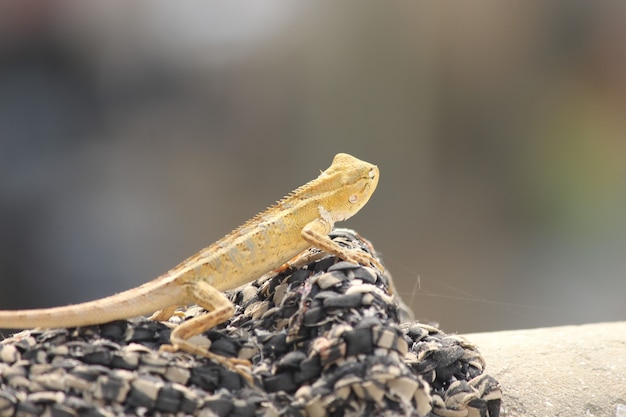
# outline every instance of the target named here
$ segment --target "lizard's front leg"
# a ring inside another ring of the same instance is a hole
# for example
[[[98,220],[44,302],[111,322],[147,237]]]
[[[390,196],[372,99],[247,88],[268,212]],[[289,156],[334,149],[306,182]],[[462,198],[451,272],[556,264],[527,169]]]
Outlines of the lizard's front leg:
[[[204,281],[196,281],[187,284],[190,298],[199,305],[207,310],[206,314],[193,318],[177,326],[172,332],[170,338],[171,345],[162,345],[160,350],[167,351],[183,350],[190,353],[208,358],[238,373],[253,386],[253,381],[250,372],[251,365],[249,361],[236,358],[225,357],[211,352],[188,341],[188,339],[220,324],[232,317],[235,310],[234,306],[225,295]]]
[[[379,271],[383,272],[384,268],[380,262],[367,253],[359,250],[351,250],[341,246],[328,237],[332,227],[324,218],[319,218],[310,222],[302,229],[301,234],[304,239],[310,244],[315,247],[326,252],[333,254],[346,261],[358,264],[375,266]]]

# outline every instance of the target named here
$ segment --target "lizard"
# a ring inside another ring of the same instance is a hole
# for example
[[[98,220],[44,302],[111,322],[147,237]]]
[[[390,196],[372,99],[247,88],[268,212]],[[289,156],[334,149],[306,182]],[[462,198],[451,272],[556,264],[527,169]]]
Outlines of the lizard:
[[[96,300],[72,305],[48,308],[17,310],[0,310],[0,328],[36,328],[75,327],[107,323],[111,321],[130,318],[155,312],[150,318],[161,321],[169,320],[179,306],[195,303],[207,310],[207,313],[183,322],[172,329],[169,343],[161,346],[162,351],[182,351],[210,359],[238,373],[252,384],[252,379],[246,369],[251,366],[248,360],[221,356],[193,343],[189,339],[228,320],[234,313],[235,307],[223,292],[237,288],[268,272],[288,265],[288,261],[312,247],[334,255],[348,262],[367,265],[371,264],[383,272],[383,267],[378,261],[364,251],[346,248],[331,240],[328,235],[336,222],[346,220],[355,214],[368,202],[378,183],[379,171],[377,166],[344,153],[339,153],[334,158],[331,165],[315,179],[296,189],[219,240],[199,251],[162,275],[138,287]]]

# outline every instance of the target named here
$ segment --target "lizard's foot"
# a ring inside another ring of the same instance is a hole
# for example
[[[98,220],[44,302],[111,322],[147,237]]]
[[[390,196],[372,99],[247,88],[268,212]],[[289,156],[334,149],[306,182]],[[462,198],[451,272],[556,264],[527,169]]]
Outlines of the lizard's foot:
[[[384,267],[379,261],[369,254],[360,250],[352,250],[345,258],[346,261],[351,262],[357,264],[364,265],[368,266],[371,265],[378,269],[381,273],[384,272]]]

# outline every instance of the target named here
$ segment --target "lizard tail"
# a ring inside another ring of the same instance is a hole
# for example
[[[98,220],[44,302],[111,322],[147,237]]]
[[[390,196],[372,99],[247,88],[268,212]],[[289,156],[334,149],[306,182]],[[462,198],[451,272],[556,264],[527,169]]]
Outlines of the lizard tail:
[[[34,328],[73,327],[105,323],[111,321],[144,315],[172,305],[183,305],[187,303],[187,299],[184,288],[171,282],[166,282],[157,279],[132,289],[104,298],[88,302],[59,307],[22,310],[0,310],[0,328],[12,328],[17,329]]]

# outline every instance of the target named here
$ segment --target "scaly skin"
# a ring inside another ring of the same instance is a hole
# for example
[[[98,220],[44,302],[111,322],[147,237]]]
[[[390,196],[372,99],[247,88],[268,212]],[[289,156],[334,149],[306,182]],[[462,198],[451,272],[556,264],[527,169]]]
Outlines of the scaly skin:
[[[371,264],[382,270],[382,266],[365,252],[345,249],[327,237],[335,222],[346,220],[358,212],[367,202],[377,186],[380,172],[376,166],[341,152],[335,156],[331,165],[315,179],[300,187],[226,236],[187,259],[163,275],[136,288],[94,301],[61,307],[28,310],[0,311],[0,328],[41,328],[85,326],[143,315],[162,309],[153,315],[152,319],[167,320],[178,306],[196,303],[206,309],[209,313],[182,323],[172,331],[170,342],[163,350],[182,350],[212,359],[240,373],[250,382],[250,377],[240,365],[250,365],[247,361],[219,356],[193,344],[187,340],[229,319],[234,312],[234,306],[221,291],[236,288],[257,278],[266,272],[276,269],[308,248],[314,247],[354,263]]]

